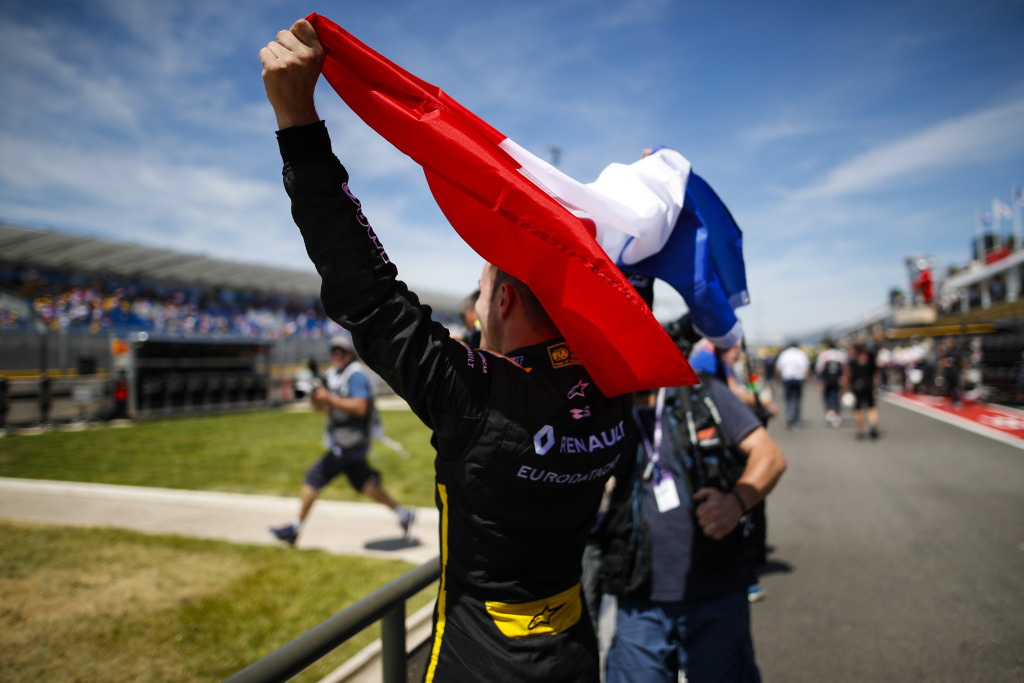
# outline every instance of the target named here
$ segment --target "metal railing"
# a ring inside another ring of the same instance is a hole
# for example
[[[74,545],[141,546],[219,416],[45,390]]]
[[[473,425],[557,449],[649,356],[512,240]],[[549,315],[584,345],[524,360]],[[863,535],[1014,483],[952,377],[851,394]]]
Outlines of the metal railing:
[[[383,683],[404,683],[406,679],[406,656],[405,602],[439,578],[441,569],[439,556],[402,576],[360,600],[327,620],[229,678],[226,683],[276,683],[289,680],[376,621],[381,621]]]

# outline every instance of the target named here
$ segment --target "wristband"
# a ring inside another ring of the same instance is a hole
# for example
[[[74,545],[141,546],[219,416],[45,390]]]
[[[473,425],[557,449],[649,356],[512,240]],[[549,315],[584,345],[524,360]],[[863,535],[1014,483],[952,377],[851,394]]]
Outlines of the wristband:
[[[735,488],[730,491],[735,497],[738,501],[741,507],[741,515],[747,513],[747,507],[742,497]]]

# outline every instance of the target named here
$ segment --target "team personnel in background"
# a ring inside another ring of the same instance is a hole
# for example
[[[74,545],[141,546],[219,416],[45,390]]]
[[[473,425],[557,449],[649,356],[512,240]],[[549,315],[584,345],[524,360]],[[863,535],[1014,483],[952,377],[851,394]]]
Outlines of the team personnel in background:
[[[733,368],[743,353],[743,341],[738,342],[731,347],[724,349],[716,347],[709,341],[703,340],[695,345],[689,359],[691,366],[695,371],[709,374],[726,383],[732,392],[747,406],[752,409],[766,427],[768,420],[776,414],[777,408],[772,401],[763,399],[752,390],[739,382]]]
[[[777,359],[777,355],[769,354],[763,359],[763,378],[765,385],[769,387],[773,394],[775,393],[777,376],[775,367]]]
[[[684,678],[691,683],[760,680],[752,643],[748,587],[756,584],[757,535],[751,510],[773,489],[786,467],[784,456],[758,419],[719,378],[703,375],[700,388],[678,388],[638,394],[635,416],[641,427],[633,476],[616,480],[606,524],[602,576],[606,592],[618,596],[616,631],[607,657],[606,683],[673,683]],[[704,456],[716,456],[720,472],[739,470],[734,480],[724,481],[704,465]],[[702,398],[712,400],[718,412],[708,410]]]
[[[847,362],[847,357],[844,352],[836,348],[832,341],[827,341],[827,348],[818,355],[815,365],[815,373],[821,382],[825,409],[825,418],[827,423],[836,428],[840,427],[842,423],[840,396],[843,380],[846,374]]]
[[[944,346],[940,346],[938,363],[941,370],[950,403],[955,407],[961,404],[963,390],[963,378],[969,366],[968,358],[969,354],[965,347],[954,338],[949,338]]]
[[[810,363],[808,355],[793,341],[778,356],[775,369],[776,373],[783,384],[787,422],[787,427],[799,426],[801,419],[801,406],[803,385],[810,372]]]
[[[867,416],[868,434],[872,440],[879,437],[878,426],[879,419],[877,408],[875,404],[875,389],[876,367],[874,354],[864,342],[856,342],[851,349],[848,361],[848,385],[855,398],[854,413],[857,440],[865,438],[865,412]]]
[[[480,327],[480,322],[475,309],[477,300],[480,294],[480,290],[476,290],[463,300],[460,310],[460,316],[466,331],[461,335],[461,341],[472,349],[480,348],[480,340],[481,336]]]
[[[311,401],[314,408],[325,413],[324,444],[326,452],[306,473],[304,483],[300,493],[300,510],[296,519],[286,525],[271,528],[272,535],[294,546],[305,521],[321,490],[339,474],[345,473],[354,489],[395,511],[408,541],[415,517],[415,510],[398,505],[380,485],[381,477],[378,471],[370,467],[367,461],[375,409],[370,383],[364,367],[357,359],[353,344],[349,336],[339,335],[330,339],[332,365],[311,395]]]
[[[326,313],[350,331],[360,357],[396,391],[433,432],[436,480],[435,499],[439,508],[442,570],[426,681],[593,682],[599,680],[597,640],[581,598],[581,557],[607,480],[617,466],[630,462],[626,400],[604,397],[527,286],[487,263],[482,271],[477,309],[483,350],[474,351],[454,339],[397,277],[397,272],[349,188],[347,172],[333,154],[327,130],[315,111],[313,95],[325,55],[313,25],[302,19],[260,52],[265,87],[279,124],[278,140],[284,163],[284,181],[306,249],[323,280],[322,299]]]

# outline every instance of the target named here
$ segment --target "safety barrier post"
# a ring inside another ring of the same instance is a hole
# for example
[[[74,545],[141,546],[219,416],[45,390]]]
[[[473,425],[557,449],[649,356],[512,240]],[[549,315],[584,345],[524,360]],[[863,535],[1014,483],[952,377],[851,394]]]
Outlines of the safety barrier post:
[[[382,683],[403,683],[407,682],[406,662],[405,604],[404,600],[381,619],[382,669]]]
[[[383,680],[387,683],[395,683],[406,680],[405,627],[404,623],[405,601],[440,578],[440,557],[436,558],[409,572],[360,600],[344,610],[227,679],[226,683],[278,683],[290,679],[375,622],[382,621],[382,663],[385,668]]]

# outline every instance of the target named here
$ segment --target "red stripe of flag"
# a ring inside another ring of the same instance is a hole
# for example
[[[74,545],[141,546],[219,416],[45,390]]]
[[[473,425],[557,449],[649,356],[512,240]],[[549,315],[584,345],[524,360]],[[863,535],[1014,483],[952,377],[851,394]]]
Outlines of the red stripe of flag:
[[[520,173],[516,162],[498,146],[506,137],[436,87],[393,64],[323,16],[313,14],[308,17],[327,53],[323,72],[330,85],[363,121],[422,167],[437,204],[460,236],[484,259],[528,284],[604,394],[611,396],[641,389],[697,383],[697,378],[681,352],[581,221]]]

